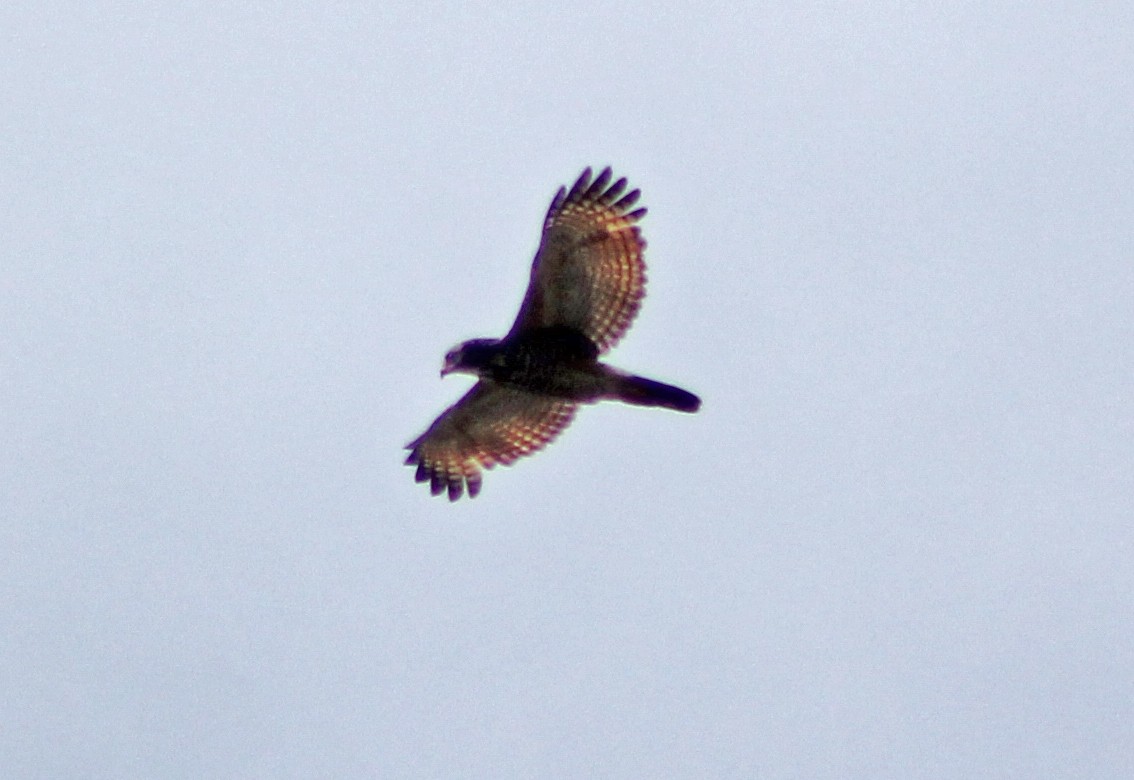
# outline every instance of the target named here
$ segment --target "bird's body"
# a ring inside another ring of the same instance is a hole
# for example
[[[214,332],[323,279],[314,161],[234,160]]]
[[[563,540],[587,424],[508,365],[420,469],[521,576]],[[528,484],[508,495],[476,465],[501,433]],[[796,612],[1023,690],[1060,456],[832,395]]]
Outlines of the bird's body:
[[[591,341],[577,331],[564,327],[537,328],[506,340],[477,340],[465,343],[460,367],[454,366],[453,371],[463,370],[500,383],[511,385],[539,394],[579,401],[587,400],[580,394],[587,377],[594,376],[597,364],[597,350]]]
[[[475,374],[482,379],[509,386],[537,395],[583,403],[593,403],[603,400],[616,400],[637,405],[666,407],[684,411],[696,411],[700,400],[678,388],[627,374],[597,360],[598,351],[594,344],[579,332],[564,326],[553,326],[524,332],[509,340],[478,339],[463,343],[451,367],[447,364],[443,374],[462,372]]]
[[[429,481],[434,495],[447,491],[451,501],[460,497],[466,485],[470,496],[478,494],[482,470],[536,451],[557,435],[572,419],[578,404],[610,400],[695,413],[701,401],[688,391],[621,371],[597,360],[626,332],[641,303],[645,285],[644,242],[635,223],[645,214],[645,209],[630,210],[640,194],[636,189],[623,196],[627,181],[621,178],[608,188],[612,175],[608,167],[593,181],[588,167],[568,192],[561,188],[549,209],[529,288],[514,325],[504,339],[473,339],[448,352],[441,376],[455,372],[476,374],[479,383],[406,448],[411,450],[406,464],[417,465],[417,481]]]

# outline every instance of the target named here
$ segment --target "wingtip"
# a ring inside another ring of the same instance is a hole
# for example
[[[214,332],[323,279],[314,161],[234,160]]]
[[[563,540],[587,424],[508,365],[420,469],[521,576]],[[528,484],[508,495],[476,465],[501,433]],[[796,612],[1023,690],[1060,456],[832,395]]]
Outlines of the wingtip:
[[[572,201],[580,197],[583,193],[587,192],[591,182],[592,170],[588,165],[582,172],[576,180],[567,194],[566,200]]]
[[[581,200],[591,200],[624,213],[639,201],[642,192],[636,188],[627,192],[628,180],[625,176],[615,180],[612,167],[608,165],[602,168],[597,177],[592,178],[593,170],[590,166],[585,168],[568,191],[561,187],[553,202],[548,217],[552,215],[566,202],[573,202]],[[648,212],[644,207],[623,215],[631,219],[640,219]]]
[[[448,480],[448,498],[450,502],[454,502],[460,499],[463,493],[463,479],[459,478]]]
[[[608,166],[603,169],[590,185],[587,189],[587,194],[593,197],[601,195],[613,177],[612,167]]]
[[[432,496],[438,496],[446,490],[447,482],[442,474],[435,472],[428,475],[430,483],[430,491]]]

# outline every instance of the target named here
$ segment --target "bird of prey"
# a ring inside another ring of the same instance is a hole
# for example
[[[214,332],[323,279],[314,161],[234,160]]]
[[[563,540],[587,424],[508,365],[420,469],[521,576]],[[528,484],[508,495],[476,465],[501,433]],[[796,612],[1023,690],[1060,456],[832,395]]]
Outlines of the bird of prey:
[[[598,356],[612,348],[629,329],[645,294],[644,240],[637,225],[647,209],[634,207],[640,196],[639,189],[628,191],[625,177],[613,182],[609,166],[594,179],[590,168],[585,169],[569,190],[561,187],[550,205],[531,272],[530,283],[514,324],[503,339],[473,339],[459,345],[447,353],[440,376],[455,372],[470,373],[479,379],[467,394],[439,416],[423,434],[405,446],[410,452],[405,464],[417,466],[415,481],[429,483],[433,496],[446,493],[452,502],[461,497],[467,485],[468,496],[475,497],[481,489],[482,469],[513,462],[546,446],[571,422],[579,404],[611,400],[642,406],[657,406],[684,412],[697,412],[701,399],[683,389],[627,373],[598,361]]]

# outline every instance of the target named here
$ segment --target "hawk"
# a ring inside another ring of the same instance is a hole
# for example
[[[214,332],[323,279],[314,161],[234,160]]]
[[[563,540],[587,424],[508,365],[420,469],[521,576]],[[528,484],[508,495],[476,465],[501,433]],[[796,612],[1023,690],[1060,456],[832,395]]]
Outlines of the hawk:
[[[580,404],[609,400],[692,413],[699,409],[701,399],[685,390],[628,373],[599,362],[598,357],[613,347],[629,329],[645,294],[644,242],[637,224],[648,210],[634,207],[640,196],[638,188],[627,192],[627,179],[613,180],[609,166],[593,179],[590,167],[585,169],[569,190],[561,187],[550,205],[531,272],[530,283],[513,326],[503,339],[473,339],[457,346],[446,354],[440,376],[455,372],[474,374],[479,380],[466,395],[439,416],[423,434],[405,446],[410,452],[405,464],[417,466],[415,481],[429,483],[433,495],[447,494],[451,501],[459,500],[466,488],[471,499],[480,492],[483,469],[509,464],[546,446],[571,422]]]

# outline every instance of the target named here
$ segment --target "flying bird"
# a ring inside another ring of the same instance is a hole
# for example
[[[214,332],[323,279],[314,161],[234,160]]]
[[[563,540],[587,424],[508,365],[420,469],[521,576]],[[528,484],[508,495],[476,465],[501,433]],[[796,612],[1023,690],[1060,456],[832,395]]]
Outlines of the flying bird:
[[[654,406],[692,413],[700,409],[701,399],[683,389],[628,373],[598,361],[598,357],[613,347],[629,329],[645,295],[644,241],[637,224],[648,210],[634,207],[640,196],[638,188],[627,192],[627,179],[613,180],[609,166],[595,178],[587,167],[569,190],[561,187],[552,201],[544,222],[540,245],[532,265],[530,283],[514,324],[503,339],[478,338],[460,344],[446,354],[440,376],[456,372],[477,375],[478,381],[464,397],[440,415],[422,435],[405,446],[410,452],[405,464],[417,466],[415,481],[429,483],[433,496],[445,493],[454,502],[466,491],[474,498],[481,489],[482,470],[500,464],[507,465],[546,446],[571,422],[580,404],[611,400],[642,406]]]

